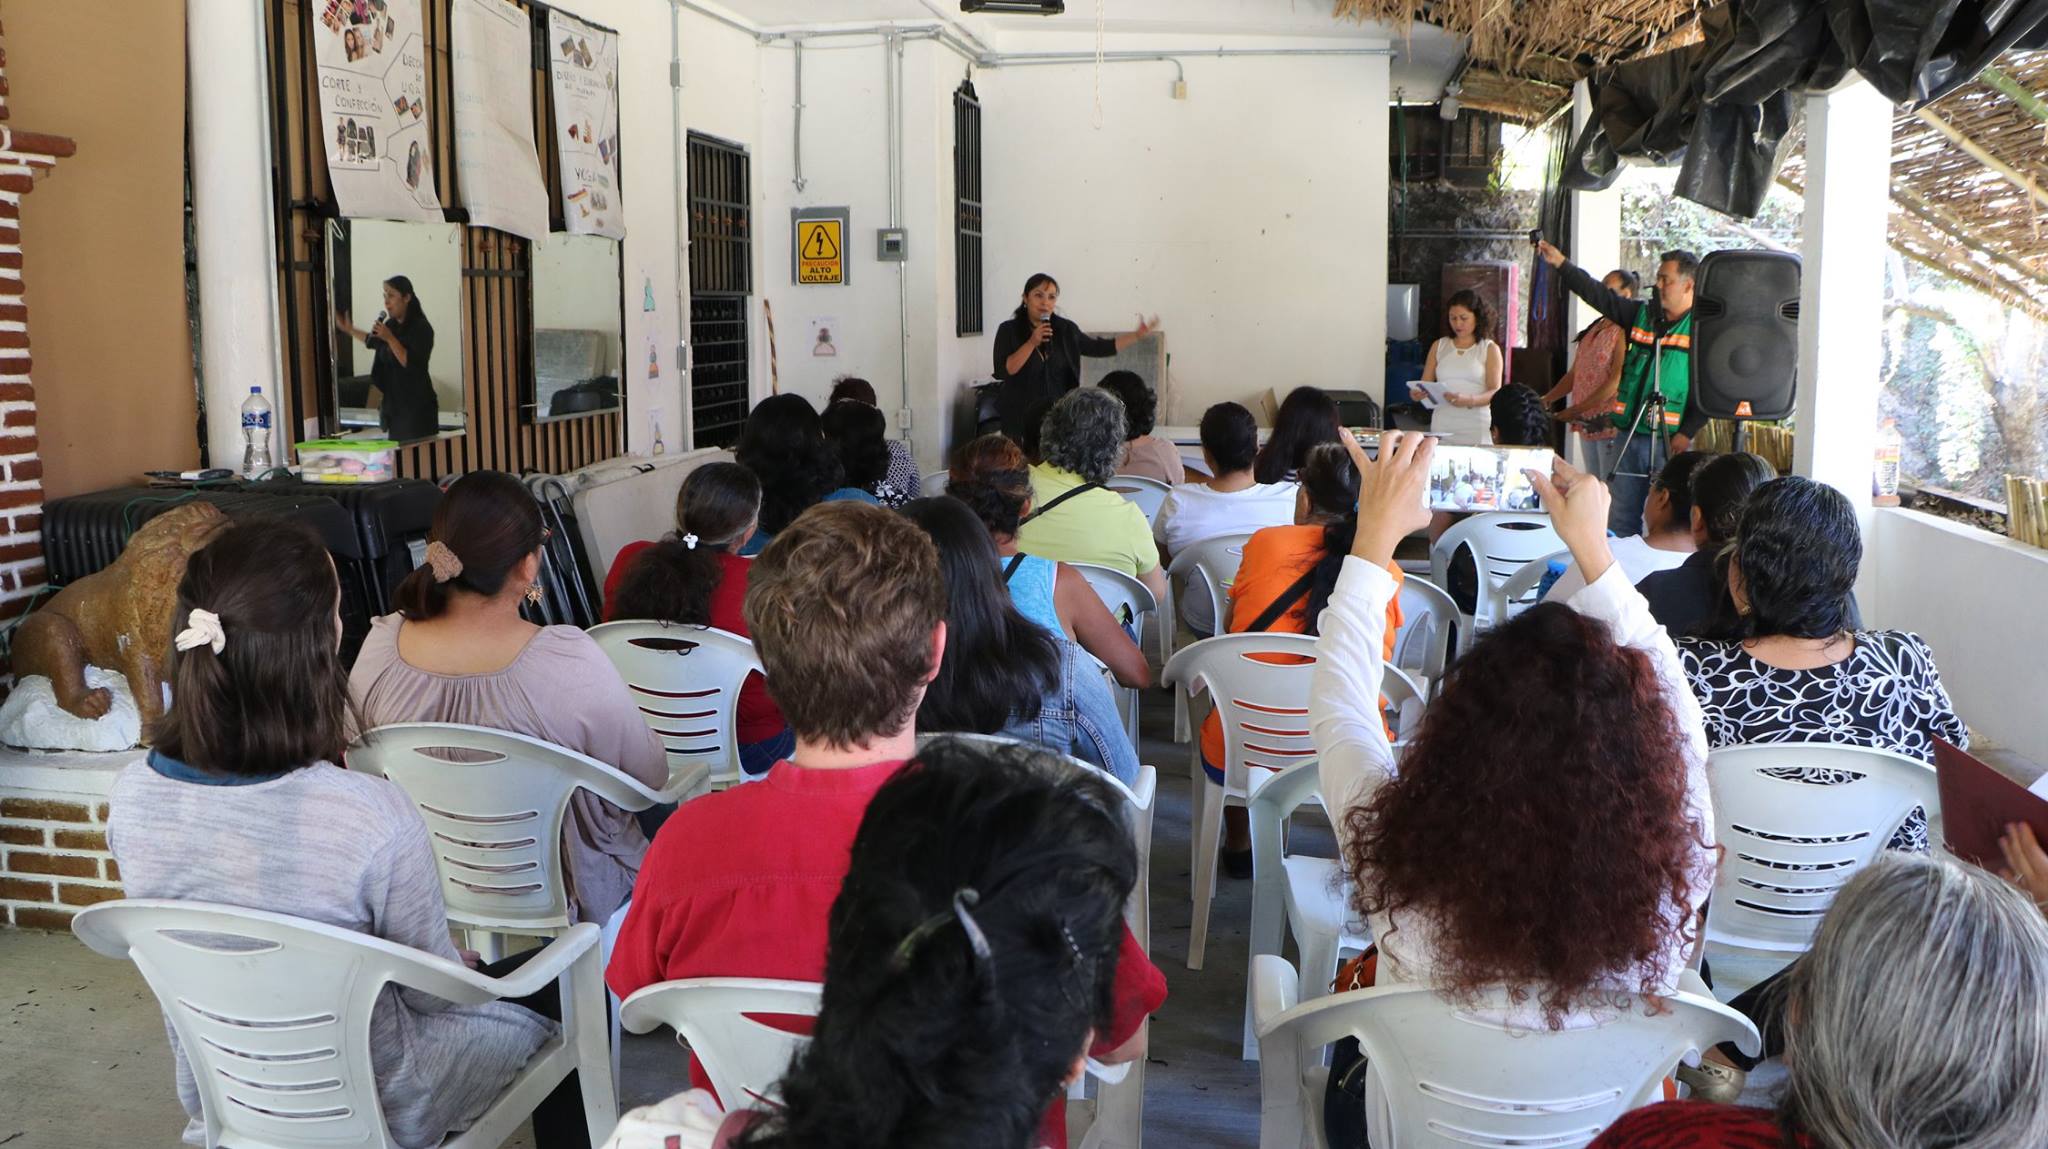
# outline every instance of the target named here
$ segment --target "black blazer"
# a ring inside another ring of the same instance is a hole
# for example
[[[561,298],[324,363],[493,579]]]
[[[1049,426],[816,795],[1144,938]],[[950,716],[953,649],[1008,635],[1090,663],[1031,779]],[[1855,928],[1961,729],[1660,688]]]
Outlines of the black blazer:
[[[1008,359],[1030,340],[1034,323],[1012,316],[999,326],[994,343],[993,374],[1003,382],[996,395],[1003,433],[1020,442],[1031,442],[1046,410],[1064,394],[1079,387],[1081,357],[1111,357],[1117,353],[1114,337],[1092,337],[1061,315],[1053,315],[1050,321],[1054,334],[1013,377],[1006,370]]]

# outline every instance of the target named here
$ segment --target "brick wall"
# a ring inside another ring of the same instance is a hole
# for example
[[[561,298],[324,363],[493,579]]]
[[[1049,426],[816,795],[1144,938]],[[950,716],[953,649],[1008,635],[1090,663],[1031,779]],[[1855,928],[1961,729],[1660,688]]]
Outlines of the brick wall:
[[[0,621],[26,612],[47,583],[42,544],[42,471],[27,322],[27,310],[19,227],[21,198],[62,158],[75,154],[75,143],[67,138],[16,129],[7,124],[5,49],[0,45]],[[0,652],[0,689],[13,681],[4,652]]]
[[[0,914],[0,922],[28,928],[67,929],[72,915],[78,908],[121,897],[117,866],[106,847],[105,828],[108,807],[104,801],[0,795]]]

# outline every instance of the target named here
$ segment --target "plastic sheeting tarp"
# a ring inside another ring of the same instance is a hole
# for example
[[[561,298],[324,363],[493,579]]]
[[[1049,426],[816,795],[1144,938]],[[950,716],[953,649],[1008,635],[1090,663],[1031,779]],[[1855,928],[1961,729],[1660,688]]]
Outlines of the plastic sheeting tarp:
[[[1623,161],[1679,167],[1674,193],[1731,215],[1749,217],[1758,213],[1782,163],[1785,142],[1797,120],[1799,101],[1807,92],[1831,89],[1854,70],[1895,103],[1913,107],[1936,99],[1972,78],[2007,48],[2048,45],[2048,0],[1733,0],[1706,13],[1702,42],[1612,67],[1591,77],[1596,116],[1574,142],[1566,166],[1565,185],[1578,191],[1610,187]]]

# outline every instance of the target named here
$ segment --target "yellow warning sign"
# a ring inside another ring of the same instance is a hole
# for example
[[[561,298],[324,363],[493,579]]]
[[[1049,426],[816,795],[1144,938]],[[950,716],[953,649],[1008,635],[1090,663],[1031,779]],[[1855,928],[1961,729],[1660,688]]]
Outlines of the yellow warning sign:
[[[802,285],[839,285],[845,283],[845,269],[842,221],[836,219],[801,220],[797,224],[797,282]]]

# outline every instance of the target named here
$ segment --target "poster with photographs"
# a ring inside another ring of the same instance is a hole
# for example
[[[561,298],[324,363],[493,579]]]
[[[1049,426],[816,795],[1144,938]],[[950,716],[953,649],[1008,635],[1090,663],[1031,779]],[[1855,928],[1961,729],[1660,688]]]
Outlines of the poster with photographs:
[[[313,0],[316,17],[314,33],[321,118],[328,167],[338,210],[345,217],[439,222],[443,217],[434,186],[428,129],[421,0]]]
[[[456,157],[459,193],[473,225],[491,227],[537,241],[549,232],[548,202],[534,135],[530,19],[526,12],[505,0],[454,0],[452,16]]]
[[[567,232],[623,239],[624,231],[620,190],[618,142],[618,36],[556,11],[550,11],[549,41],[554,115]]]

